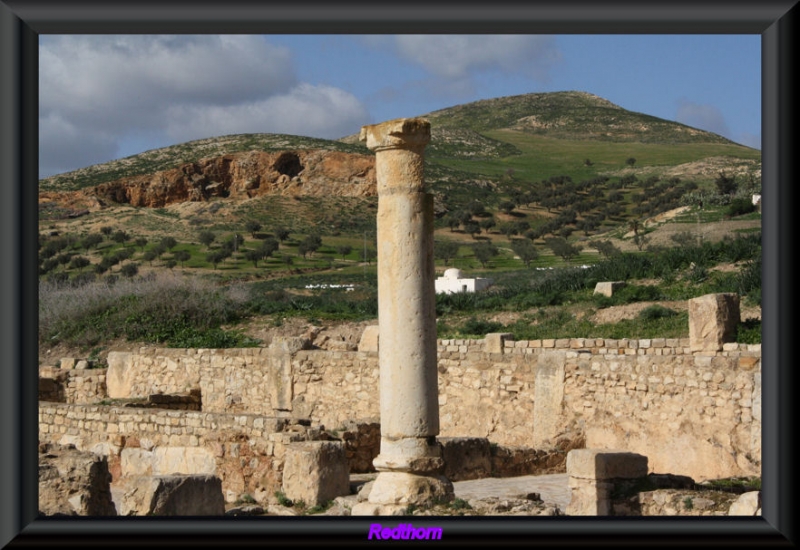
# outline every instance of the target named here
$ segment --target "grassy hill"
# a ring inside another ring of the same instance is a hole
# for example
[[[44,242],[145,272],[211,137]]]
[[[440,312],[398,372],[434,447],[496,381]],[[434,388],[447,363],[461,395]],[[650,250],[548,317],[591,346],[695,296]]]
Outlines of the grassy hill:
[[[632,292],[630,300],[684,298],[711,291],[740,291],[760,303],[760,246],[756,249],[761,213],[753,211],[750,195],[760,189],[761,153],[711,133],[625,109],[585,92],[559,92],[498,98],[460,105],[424,115],[432,124],[432,140],[426,150],[426,180],[436,200],[437,270],[455,265],[475,275],[487,275],[499,281],[493,295],[475,302],[442,300],[443,334],[475,334],[504,327],[530,337],[532,325],[548,328],[550,334],[588,330],[586,323],[571,322],[562,315],[490,321],[486,312],[534,309],[583,302],[587,320],[598,306],[591,297],[592,278],[549,273],[550,267],[572,272],[575,265],[638,265],[639,260],[613,258],[650,257],[654,265],[634,271],[605,267],[596,272],[625,279],[651,278],[661,290]],[[199,305],[166,324],[184,331],[181,340],[167,326],[132,332],[134,338],[178,344],[234,345],[243,341],[219,332],[219,323],[242,320],[252,314],[353,320],[374,317],[376,198],[265,196],[241,201],[219,198],[152,209],[113,204],[79,217],[69,217],[51,203],[40,203],[40,276],[59,297],[92,284],[179,273],[222,283],[248,281],[255,295],[246,306],[206,315]],[[242,151],[318,148],[370,154],[354,134],[335,141],[283,135],[245,134],[193,141],[43,179],[39,191],[77,190],[127,176],[149,174],[203,158]],[[68,337],[86,347],[101,344],[103,331],[93,325],[114,317],[108,306],[126,319],[152,319],[160,314],[135,310],[150,300],[133,294],[121,301],[118,296],[83,320],[52,321],[55,332],[44,331],[39,337],[64,339],[68,327],[79,335]],[[345,297],[306,290],[306,284],[347,283],[358,280],[362,289]],[[655,326],[633,323],[629,329],[679,336],[684,321],[662,320],[653,312]],[[209,340],[198,336],[190,320],[216,320]],[[666,249],[692,250],[666,266],[654,261]],[[739,273],[715,272],[717,264],[728,262]],[[257,252],[272,241],[281,241],[262,257]],[[203,244],[201,233],[210,233],[214,239]],[[55,319],[47,311],[40,311],[40,318]],[[156,310],[165,298],[152,299]]]
[[[732,168],[747,166],[760,167],[760,152],[732,142],[718,135],[681,124],[626,110],[594,95],[582,92],[555,92],[505,97],[474,102],[420,115],[430,119],[433,139],[426,149],[426,159],[433,179],[473,177],[499,177],[510,168],[531,179],[547,178],[554,175],[567,175],[575,179],[617,170],[633,155],[639,166],[667,167],[698,161],[710,157],[728,158]],[[316,148],[348,152],[369,153],[356,134],[337,140],[329,140],[278,134],[240,134],[191,141],[45,178],[39,181],[41,191],[73,190],[96,185],[126,176],[141,175],[171,168],[206,157],[251,150],[271,151]],[[594,168],[585,164],[586,159],[592,159]]]

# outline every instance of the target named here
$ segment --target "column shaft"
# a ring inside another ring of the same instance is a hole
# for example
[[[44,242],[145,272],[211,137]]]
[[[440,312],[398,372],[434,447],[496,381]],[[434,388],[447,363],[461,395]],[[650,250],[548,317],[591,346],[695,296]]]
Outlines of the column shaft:
[[[433,198],[422,189],[421,182],[409,181],[408,176],[416,176],[417,170],[395,170],[399,167],[414,168],[422,163],[421,154],[406,150],[379,151],[376,163],[378,179],[390,182],[379,186],[378,227],[378,291],[380,346],[379,350],[382,434],[390,439],[435,436],[439,432],[438,411],[438,389],[436,365],[436,330],[433,249]]]

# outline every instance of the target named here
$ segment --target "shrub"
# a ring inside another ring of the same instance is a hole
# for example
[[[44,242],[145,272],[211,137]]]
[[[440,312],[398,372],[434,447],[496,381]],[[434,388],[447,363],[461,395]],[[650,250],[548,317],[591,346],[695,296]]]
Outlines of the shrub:
[[[473,335],[484,336],[489,333],[496,332],[504,328],[501,323],[494,322],[477,319],[476,317],[471,317],[461,325],[460,333],[461,332],[466,335]]]
[[[103,236],[95,233],[96,234],[90,234],[83,238],[81,242],[82,246],[87,250],[95,247],[103,241]]]
[[[663,299],[664,297],[659,287],[651,285],[627,285],[616,291],[611,297],[599,294],[593,295],[593,302],[600,308],[604,308],[616,305],[626,304],[647,301],[654,301]]]
[[[725,215],[729,217],[734,217],[750,213],[756,211],[756,206],[751,202],[753,201],[746,198],[733,198],[725,210]]]
[[[87,272],[85,273],[80,273],[74,276],[71,281],[72,286],[76,287],[85,285],[95,281],[96,277],[95,273],[91,272]]]
[[[124,265],[120,269],[120,273],[127,277],[131,277],[135,276],[138,272],[138,264],[134,263],[129,263]]]
[[[222,290],[197,279],[182,279],[165,274],[150,279],[136,278],[121,279],[113,283],[109,280],[89,283],[76,288],[48,282],[39,282],[39,342],[57,343],[62,342],[78,345],[95,345],[100,338],[124,337],[128,340],[169,344],[175,347],[200,347],[211,348],[253,345],[253,341],[236,332],[224,331],[219,326],[239,319],[245,314],[249,293],[243,291],[237,286]]]
[[[692,246],[697,245],[698,239],[696,235],[689,231],[684,231],[677,233],[670,236],[671,240],[680,246]]]
[[[761,343],[762,339],[761,321],[756,319],[748,319],[739,324],[737,328],[736,343],[753,344]]]
[[[246,493],[244,493],[236,500],[234,504],[239,504],[237,505],[246,504],[256,504],[257,502],[250,494]]]
[[[645,308],[639,313],[638,317],[643,320],[655,320],[675,316],[678,314],[674,310],[658,305],[652,305]]]
[[[320,504],[308,508],[305,512],[306,515],[311,515],[325,512],[333,506],[334,502],[330,500]]]
[[[448,504],[448,507],[454,510],[462,510],[473,509],[470,505],[466,500],[459,498],[455,498],[452,502]]]
[[[285,494],[277,490],[274,494],[279,504],[286,507],[290,507],[294,506],[294,502],[288,498],[287,498]]]

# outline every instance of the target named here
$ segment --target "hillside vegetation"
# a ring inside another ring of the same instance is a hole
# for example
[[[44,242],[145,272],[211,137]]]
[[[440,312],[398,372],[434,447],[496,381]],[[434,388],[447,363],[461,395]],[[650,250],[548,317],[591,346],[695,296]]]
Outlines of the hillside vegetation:
[[[489,331],[508,330],[521,337],[598,336],[626,332],[631,337],[689,335],[684,311],[648,310],[647,319],[603,329],[596,313],[622,304],[598,301],[590,292],[598,280],[628,280],[632,288],[617,300],[642,304],[680,301],[709,292],[738,292],[750,307],[760,305],[760,212],[752,203],[752,195],[760,192],[761,153],[711,133],[627,110],[584,92],[560,92],[483,100],[426,114],[432,125],[432,140],[426,151],[426,180],[435,199],[437,271],[453,266],[497,281],[486,294],[439,298],[440,335],[479,337]],[[222,197],[150,209],[110,203],[91,211],[74,212],[65,201],[40,198],[40,344],[103,349],[112,337],[177,346],[221,347],[259,344],[248,335],[247,322],[280,323],[283,318],[301,316],[312,322],[362,321],[375,318],[375,217],[378,197],[329,196],[266,195],[240,201]],[[41,180],[39,197],[173,168],[195,160],[237,152],[315,149],[371,154],[353,135],[334,141],[284,135],[248,134],[192,141]],[[760,340],[760,323],[742,328],[743,341]],[[331,283],[355,286],[352,293],[330,288]]]

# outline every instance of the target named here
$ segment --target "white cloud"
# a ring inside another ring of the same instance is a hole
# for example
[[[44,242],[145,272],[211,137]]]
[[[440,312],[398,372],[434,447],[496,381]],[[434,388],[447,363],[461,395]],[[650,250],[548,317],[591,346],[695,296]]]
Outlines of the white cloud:
[[[681,99],[678,103],[678,107],[676,117],[676,121],[693,127],[712,132],[730,139],[731,135],[723,114],[716,106],[705,104],[700,104],[692,102],[686,99]]]
[[[114,137],[102,132],[89,132],[83,131],[68,121],[56,114],[51,114],[39,120],[39,156],[44,162],[41,170],[40,177],[68,171],[83,166],[87,166],[107,161],[113,157],[117,150],[117,145]]]
[[[40,171],[45,175],[109,160],[115,157],[120,143],[134,135],[168,135],[177,140],[203,138],[233,133],[266,132],[299,134],[333,138],[353,133],[369,116],[353,95],[336,88],[298,83],[290,49],[273,45],[260,36],[224,35],[174,36],[118,35],[67,36],[42,37],[40,44]]]
[[[391,45],[400,57],[408,61],[419,65],[435,77],[459,82],[471,77],[478,72],[487,71],[520,72],[540,81],[548,81],[551,68],[562,60],[562,56],[553,37],[540,35],[399,35],[392,38]],[[380,44],[377,40],[372,44]]]
[[[270,97],[259,101],[229,107],[185,105],[175,106],[168,111],[168,135],[176,141],[186,141],[198,138],[236,133],[282,133],[335,139],[357,132],[360,126],[369,122],[369,114],[356,97],[335,87],[301,84],[287,93]]]
[[[133,126],[147,127],[158,122],[167,108],[177,103],[228,105],[253,100],[266,95],[285,92],[296,84],[289,51],[269,44],[260,37],[246,36],[120,36],[60,36],[42,42],[40,50],[40,111],[46,114],[55,108],[65,118],[95,127],[127,129]]]

